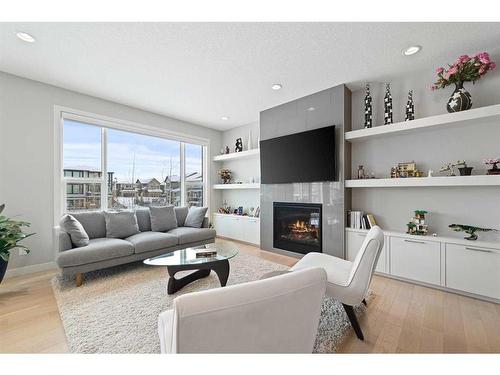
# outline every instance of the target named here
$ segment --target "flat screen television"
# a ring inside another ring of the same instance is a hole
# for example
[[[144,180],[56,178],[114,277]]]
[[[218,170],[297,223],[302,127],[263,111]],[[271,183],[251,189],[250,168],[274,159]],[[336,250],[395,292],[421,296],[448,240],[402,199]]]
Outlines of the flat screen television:
[[[264,184],[271,184],[305,182],[336,181],[335,138],[335,125],[266,140],[260,142],[261,174],[261,182]]]

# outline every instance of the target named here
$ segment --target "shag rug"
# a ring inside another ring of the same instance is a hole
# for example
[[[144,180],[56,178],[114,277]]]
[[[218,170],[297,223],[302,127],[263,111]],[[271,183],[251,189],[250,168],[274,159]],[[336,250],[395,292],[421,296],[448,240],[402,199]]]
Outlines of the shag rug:
[[[158,314],[171,308],[173,299],[179,295],[196,291],[220,287],[219,280],[213,271],[208,277],[196,281],[185,287],[174,295],[170,297],[166,291],[168,276],[165,267],[146,266],[141,263],[135,263],[85,274],[84,284],[80,287],[76,288],[74,279],[57,276],[51,281],[65,331],[70,352],[75,353],[159,353],[160,349],[157,328]],[[314,352],[319,353],[333,353],[351,327],[341,304],[337,301],[326,297],[323,303]],[[231,285],[260,279],[267,272],[286,270],[287,267],[250,255],[240,253],[230,261],[230,274],[227,285]],[[358,306],[356,311],[363,312],[363,306]],[[178,272],[177,277],[184,276]]]

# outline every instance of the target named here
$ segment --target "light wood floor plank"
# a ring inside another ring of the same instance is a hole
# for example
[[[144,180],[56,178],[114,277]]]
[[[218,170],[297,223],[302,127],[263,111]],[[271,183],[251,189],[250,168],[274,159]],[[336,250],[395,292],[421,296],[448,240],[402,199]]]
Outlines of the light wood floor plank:
[[[482,353],[492,352],[500,353],[500,305],[478,300],[375,275],[371,285],[372,294],[368,300],[368,307],[358,317],[365,337],[365,341],[358,340],[351,329],[338,349],[339,353],[461,353],[465,352]],[[5,280],[0,286],[0,353],[64,353],[68,351],[64,332],[50,282],[56,272],[50,271]],[[250,245],[234,242],[241,252],[258,256],[264,259],[285,265],[290,267],[297,262],[297,258],[267,252]]]

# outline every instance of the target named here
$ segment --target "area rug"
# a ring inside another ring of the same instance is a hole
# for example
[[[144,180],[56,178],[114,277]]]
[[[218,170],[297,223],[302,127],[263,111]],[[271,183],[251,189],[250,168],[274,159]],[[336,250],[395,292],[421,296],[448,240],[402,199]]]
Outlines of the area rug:
[[[173,299],[177,296],[185,293],[219,287],[219,280],[214,273],[185,287],[173,296],[166,294],[167,277],[166,268],[146,266],[140,262],[85,274],[85,283],[76,289],[74,279],[69,279],[58,276],[51,281],[65,331],[70,352],[75,353],[159,353],[160,349],[157,328],[158,313],[171,308]],[[333,353],[351,326],[341,304],[330,298],[324,298],[314,353]],[[240,254],[231,260],[231,270],[227,285],[257,280],[267,272],[285,270],[287,267],[250,255]],[[358,307],[358,311],[364,307]]]

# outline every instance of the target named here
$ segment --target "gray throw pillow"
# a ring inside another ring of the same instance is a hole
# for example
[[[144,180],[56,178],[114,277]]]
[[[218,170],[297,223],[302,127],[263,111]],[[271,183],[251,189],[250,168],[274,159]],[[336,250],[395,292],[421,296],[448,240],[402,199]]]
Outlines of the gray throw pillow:
[[[174,210],[174,206],[165,206],[161,207],[149,207],[150,212],[151,224],[151,231],[162,232],[167,231],[171,229],[177,228],[178,224]]]
[[[184,224],[185,227],[201,228],[206,213],[208,209],[208,207],[190,207]]]
[[[118,212],[104,212],[105,219],[106,225],[106,237],[111,238],[125,238],[140,232],[138,226],[138,224],[135,212],[125,211]]]
[[[184,226],[185,220],[187,216],[189,208],[187,206],[185,207],[175,207],[175,211],[177,220],[177,225],[180,227]]]
[[[66,214],[61,218],[60,223],[60,228],[64,231],[69,234],[72,244],[76,247],[81,247],[89,245],[89,237],[81,223],[70,214]]]

